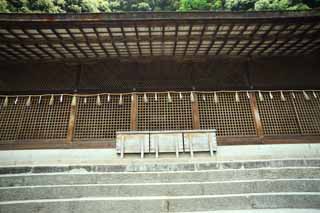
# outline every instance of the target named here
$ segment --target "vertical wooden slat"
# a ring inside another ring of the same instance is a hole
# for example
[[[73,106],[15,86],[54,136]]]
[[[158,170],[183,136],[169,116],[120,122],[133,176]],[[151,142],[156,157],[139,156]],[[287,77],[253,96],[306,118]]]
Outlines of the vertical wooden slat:
[[[137,121],[138,107],[138,103],[137,96],[134,92],[132,95],[131,106],[131,113],[130,126],[130,130],[137,130]]]
[[[191,103],[192,111],[192,123],[193,129],[200,129],[200,121],[199,108],[197,94],[195,93],[193,93],[194,97],[194,102]]]
[[[254,119],[254,123],[256,130],[258,138],[263,136],[263,129],[262,125],[261,120],[258,109],[256,96],[255,93],[250,93],[250,102],[251,110],[253,114]]]
[[[74,136],[75,123],[76,117],[77,108],[77,104],[74,106],[73,107],[71,103],[70,114],[68,126],[67,135],[66,143],[71,144]]]

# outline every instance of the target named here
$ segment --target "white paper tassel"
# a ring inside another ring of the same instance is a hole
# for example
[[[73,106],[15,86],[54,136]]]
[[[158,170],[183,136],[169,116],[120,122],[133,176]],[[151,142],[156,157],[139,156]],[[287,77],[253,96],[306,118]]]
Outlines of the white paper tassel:
[[[296,98],[295,93],[293,91],[291,94],[294,99]]]
[[[96,104],[99,106],[101,106],[101,102],[100,95],[97,95]]]
[[[191,92],[190,95],[190,101],[193,103],[195,100],[193,92]]]
[[[147,94],[145,92],[143,98],[145,103],[149,102],[148,101]]]
[[[83,103],[86,104],[87,104],[87,97],[84,97],[84,99]]]
[[[122,105],[123,103],[122,93],[121,95],[120,93],[119,101],[119,105]]]
[[[270,90],[269,94],[271,101],[273,98],[273,96],[271,91]]]
[[[314,90],[313,93],[314,98],[317,98],[317,95]]]
[[[27,100],[26,105],[28,108],[31,104],[31,96],[29,96]]]
[[[236,102],[240,102],[239,95],[237,91],[235,94],[235,98]]]
[[[262,101],[264,101],[264,98],[262,93],[260,92],[262,91],[259,91],[258,96],[259,96],[259,100]]]
[[[282,101],[286,101],[286,99],[283,93],[283,91],[280,91],[281,99]]]
[[[183,99],[183,96],[181,92],[179,92],[179,98],[182,99]]]
[[[8,105],[8,97],[6,95],[3,105],[3,107],[7,107]]]
[[[42,98],[42,96],[39,96],[38,103],[39,104],[41,104]]]
[[[250,99],[250,95],[248,91],[246,93],[248,99]]]
[[[206,97],[204,93],[202,96],[202,100],[205,101],[206,101]]]
[[[72,99],[71,106],[76,106],[77,100],[76,101],[76,96],[73,96]]]
[[[155,93],[155,101],[159,100],[158,99],[157,93]]]
[[[304,91],[303,92],[304,97],[306,100],[310,100],[310,98],[308,94]]]
[[[63,95],[61,93],[60,99],[60,103],[64,102],[63,101]]]
[[[49,102],[49,106],[52,106],[54,103],[54,96],[52,94]]]
[[[15,106],[18,102],[18,96],[17,96],[14,102]]]
[[[214,92],[214,102],[217,103],[218,103],[218,96],[216,92]]]
[[[111,98],[109,93],[107,97],[107,102],[110,102]]]
[[[168,91],[168,102],[171,103],[172,103],[172,99],[170,93]]]

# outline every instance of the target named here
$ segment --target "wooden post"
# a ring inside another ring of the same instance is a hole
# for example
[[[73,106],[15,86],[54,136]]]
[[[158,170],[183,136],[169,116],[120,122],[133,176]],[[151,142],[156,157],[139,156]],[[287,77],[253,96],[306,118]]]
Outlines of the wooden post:
[[[191,103],[192,111],[192,123],[193,129],[200,129],[200,121],[198,101],[197,94],[195,93],[193,93],[194,98],[194,102]]]
[[[250,100],[251,110],[253,114],[254,119],[254,123],[258,137],[263,137],[263,130],[261,121],[258,109],[256,96],[254,92],[250,93]]]
[[[74,136],[75,121],[76,117],[77,107],[77,103],[76,105],[72,105],[71,103],[70,114],[68,126],[67,135],[66,143],[71,144]],[[76,98],[75,96],[74,98]]]
[[[130,126],[130,130],[137,130],[137,119],[138,107],[138,103],[137,96],[134,92],[134,94],[132,94],[131,107],[131,113]]]

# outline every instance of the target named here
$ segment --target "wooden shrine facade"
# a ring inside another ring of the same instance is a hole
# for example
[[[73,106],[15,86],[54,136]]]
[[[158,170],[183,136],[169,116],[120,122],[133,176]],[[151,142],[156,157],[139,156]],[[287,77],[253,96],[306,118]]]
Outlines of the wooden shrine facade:
[[[320,12],[316,10],[300,12],[273,12],[233,13],[229,12],[155,13],[66,14],[0,14],[0,149],[25,148],[114,147],[115,132],[133,130],[168,130],[217,129],[218,143],[227,145],[240,144],[319,142],[320,136]]]

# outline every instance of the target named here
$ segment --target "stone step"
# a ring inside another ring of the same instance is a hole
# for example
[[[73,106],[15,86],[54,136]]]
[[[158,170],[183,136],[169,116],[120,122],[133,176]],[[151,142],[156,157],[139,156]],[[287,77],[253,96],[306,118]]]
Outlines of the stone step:
[[[282,192],[280,193],[259,193],[243,194],[221,195],[182,196],[169,196],[135,197],[93,197],[62,199],[46,199],[34,200],[12,201],[4,201],[0,202],[0,206],[1,212],[10,213],[15,213],[19,212],[28,213],[33,213],[37,212],[46,213],[68,213],[72,212],[83,213],[92,212],[97,213],[114,212],[112,213],[135,212],[143,213],[148,212],[184,212],[203,211],[226,210],[261,209],[288,208],[308,208],[313,209],[320,208],[320,192]]]
[[[62,166],[52,165],[38,166],[40,165],[28,166],[4,166],[0,167],[0,174],[9,174],[32,173],[47,173],[70,172],[80,170],[88,172],[150,172],[173,171],[201,171],[206,170],[229,169],[241,169],[264,168],[273,168],[296,167],[320,167],[320,159],[289,159],[285,160],[267,160],[245,161],[218,161],[210,160],[203,161],[199,160],[195,160],[188,162],[175,162],[171,163],[165,160],[158,162],[154,162],[147,160],[136,161],[125,163],[120,160],[117,164],[95,165],[66,165]]]
[[[55,199],[64,199],[86,197],[131,197],[164,196],[175,196],[210,195],[236,194],[259,193],[282,192],[320,192],[320,179],[278,179],[276,180],[257,180],[235,181],[209,182],[193,182],[171,183],[154,183],[132,184],[97,184],[65,185],[30,186],[4,187],[0,187],[0,201],[21,200]]]
[[[19,186],[59,185],[84,184],[97,184],[101,183],[106,184],[142,183],[162,183],[197,182],[236,180],[248,180],[271,179],[315,179],[320,178],[320,168],[306,168],[300,167],[298,168],[274,168],[266,169],[229,169],[219,170],[199,171],[157,172],[111,172],[107,173],[87,172],[79,171],[71,173],[58,173],[36,174],[18,174],[0,175],[0,187]]]
[[[12,174],[0,175],[0,187],[21,186],[57,185],[86,184],[107,184],[142,183],[168,183],[191,182],[207,182],[233,180],[248,180],[271,179],[316,179],[320,178],[320,168],[296,167],[298,168],[274,168],[252,169],[227,169],[219,170],[197,171],[158,172],[115,172],[103,173],[78,171],[61,173],[29,174]]]

